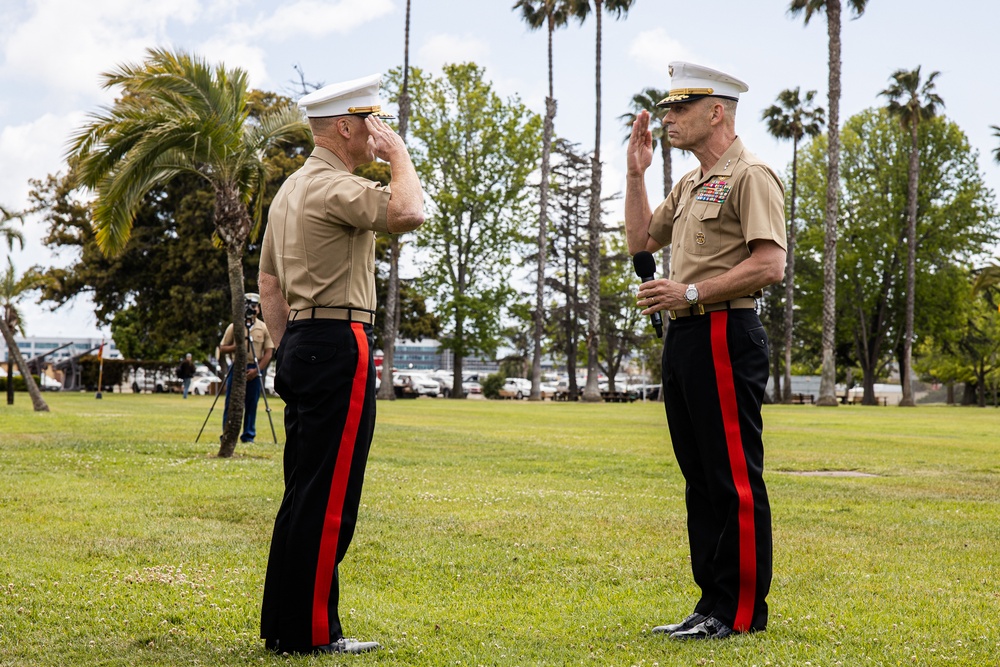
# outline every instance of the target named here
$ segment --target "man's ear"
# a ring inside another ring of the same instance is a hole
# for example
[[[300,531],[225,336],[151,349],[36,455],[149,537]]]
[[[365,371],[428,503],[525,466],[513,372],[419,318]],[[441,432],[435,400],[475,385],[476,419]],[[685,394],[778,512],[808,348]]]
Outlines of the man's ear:
[[[350,120],[345,116],[337,119],[336,124],[338,133],[346,139],[349,139],[352,133]]]

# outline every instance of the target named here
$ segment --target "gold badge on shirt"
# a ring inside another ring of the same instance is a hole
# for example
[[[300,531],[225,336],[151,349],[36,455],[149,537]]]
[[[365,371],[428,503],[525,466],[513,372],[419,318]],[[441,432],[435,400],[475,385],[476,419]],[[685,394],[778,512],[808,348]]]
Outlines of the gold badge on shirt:
[[[696,192],[696,201],[704,201],[712,203],[724,203],[732,187],[726,180],[715,180],[703,184]]]
[[[706,237],[704,232],[698,231],[695,236],[695,240],[698,245],[704,245],[706,242]]]

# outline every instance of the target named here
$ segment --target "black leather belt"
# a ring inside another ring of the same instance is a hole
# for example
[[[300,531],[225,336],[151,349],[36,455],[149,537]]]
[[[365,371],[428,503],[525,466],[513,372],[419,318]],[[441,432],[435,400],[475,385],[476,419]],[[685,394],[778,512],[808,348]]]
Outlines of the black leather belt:
[[[289,310],[288,322],[315,319],[328,319],[359,322],[374,325],[375,319],[375,312],[366,309],[345,307],[327,307],[320,306],[299,310]]]
[[[668,311],[671,319],[676,319],[682,317],[702,315],[709,312],[730,309],[743,309],[756,308],[756,300],[752,297],[742,297],[737,299],[709,304],[697,304],[691,308],[673,311]]]

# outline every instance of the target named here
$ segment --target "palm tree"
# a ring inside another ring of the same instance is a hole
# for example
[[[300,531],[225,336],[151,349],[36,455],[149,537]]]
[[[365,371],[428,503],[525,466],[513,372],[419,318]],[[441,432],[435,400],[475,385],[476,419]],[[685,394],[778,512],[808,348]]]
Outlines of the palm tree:
[[[24,239],[23,235],[20,231],[13,228],[9,223],[16,219],[20,219],[23,223],[23,218],[22,214],[11,211],[0,205],[0,237],[3,237],[6,241],[10,250],[13,250],[14,242],[18,242],[19,246],[23,249],[24,245]]]
[[[395,343],[399,329],[400,282],[399,277],[399,257],[401,250],[401,242],[398,234],[392,234],[390,238],[389,254],[390,272],[388,281],[383,329],[383,352],[381,382],[377,395],[378,399],[395,400],[395,389],[393,379],[393,374]],[[408,92],[410,17],[411,0],[407,0],[404,36],[404,59],[402,88],[398,97],[399,115],[399,134],[405,143],[411,106]]]
[[[266,181],[265,150],[302,135],[308,128],[299,111],[292,106],[254,119],[249,116],[249,92],[246,72],[221,65],[210,67],[205,61],[187,53],[150,48],[142,65],[125,64],[103,75],[105,88],[121,86],[124,94],[114,105],[90,116],[90,121],[72,137],[71,151],[81,183],[97,192],[93,213],[96,242],[108,256],[122,252],[128,242],[135,214],[149,191],[182,173],[192,173],[206,180],[213,188],[215,237],[227,254],[232,319],[236,345],[234,369],[246,368],[244,281],[242,259],[247,241],[259,230],[263,209],[262,189]],[[232,456],[242,419],[246,383],[232,382],[230,414],[222,435],[219,456]]]
[[[40,285],[41,280],[36,272],[30,271],[21,277],[17,277],[13,263],[8,256],[8,268],[0,277],[0,331],[6,343],[8,351],[7,376],[7,405],[13,404],[12,361],[16,363],[26,384],[35,411],[49,411],[49,407],[42,397],[41,392],[30,371],[14,339],[14,331],[18,331],[25,336],[22,316],[17,307],[17,302],[27,293]]]
[[[839,193],[839,163],[840,149],[839,126],[839,105],[841,89],[841,0],[791,0],[789,12],[793,17],[803,12],[805,26],[819,10],[825,10],[828,36],[828,156],[824,252],[824,284],[822,338],[822,364],[820,394],[816,404],[823,406],[838,406],[835,390],[836,373],[835,362],[836,295],[836,254]],[[859,18],[865,10],[868,0],[847,0],[848,5]]]
[[[915,406],[911,383],[912,347],[914,337],[916,229],[919,172],[920,168],[918,130],[920,123],[935,117],[939,106],[944,106],[943,100],[934,92],[934,81],[940,72],[932,72],[925,81],[921,83],[920,66],[911,71],[898,70],[892,74],[893,83],[879,94],[888,99],[887,113],[899,120],[904,130],[909,131],[911,144],[908,172],[907,207],[907,252],[905,326],[903,355],[900,369],[902,388],[902,394],[899,406]]]
[[[545,274],[547,254],[548,200],[551,149],[554,119],[557,107],[553,87],[553,35],[556,28],[565,26],[569,17],[569,5],[567,0],[517,0],[512,9],[521,9],[522,17],[532,31],[545,26],[547,30],[548,78],[548,92],[543,130],[539,204],[539,227],[537,243],[536,301],[534,315],[534,343],[532,365],[530,400],[541,400],[541,343],[544,332],[545,309],[544,298]]]
[[[787,89],[778,94],[777,103],[762,112],[762,120],[766,121],[769,132],[778,139],[793,139],[792,178],[790,216],[788,225],[785,282],[784,379],[784,390],[782,400],[786,403],[791,402],[791,362],[793,342],[795,252],[795,241],[796,229],[795,222],[797,191],[797,152],[799,143],[805,136],[814,137],[821,133],[824,122],[824,109],[812,106],[816,91],[808,91],[803,100],[800,96],[800,90],[797,86],[794,90]],[[777,382],[775,388],[775,402],[779,402]]]
[[[588,320],[587,335],[588,367],[587,380],[582,396],[583,400],[593,402],[601,400],[598,382],[599,328],[600,318],[600,276],[602,223],[601,218],[601,191],[602,169],[600,158],[601,132],[601,84],[602,10],[606,11],[617,19],[628,12],[635,0],[589,0],[572,0],[571,11],[582,23],[593,10],[596,22],[596,111],[594,152],[592,160],[592,170],[588,233]]]
[[[994,156],[994,160],[998,163],[1000,163],[1000,146],[993,151]],[[989,127],[994,130],[994,136],[1000,139],[1000,126],[993,125]]]

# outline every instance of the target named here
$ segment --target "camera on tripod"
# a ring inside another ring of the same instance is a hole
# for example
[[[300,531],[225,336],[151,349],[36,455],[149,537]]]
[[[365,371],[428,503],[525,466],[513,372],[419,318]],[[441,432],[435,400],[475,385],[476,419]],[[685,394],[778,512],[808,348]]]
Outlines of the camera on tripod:
[[[259,302],[260,300],[259,294],[255,293],[245,293],[245,319],[248,327],[252,326],[254,320],[258,315]]]

